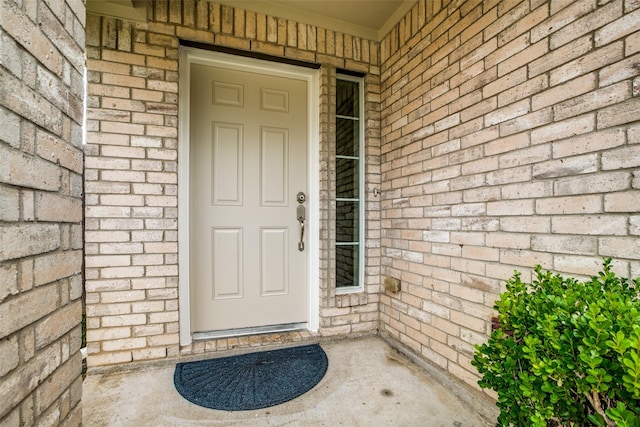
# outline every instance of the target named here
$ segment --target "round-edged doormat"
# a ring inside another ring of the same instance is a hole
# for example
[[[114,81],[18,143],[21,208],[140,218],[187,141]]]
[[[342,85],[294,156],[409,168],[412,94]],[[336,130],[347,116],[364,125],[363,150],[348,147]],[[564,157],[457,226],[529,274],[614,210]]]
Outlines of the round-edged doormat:
[[[317,344],[296,347],[177,364],[174,376],[175,389],[186,399],[197,405],[217,410],[236,411],[260,409],[280,404],[298,397],[313,388],[325,375],[328,365],[328,359],[322,348]]]

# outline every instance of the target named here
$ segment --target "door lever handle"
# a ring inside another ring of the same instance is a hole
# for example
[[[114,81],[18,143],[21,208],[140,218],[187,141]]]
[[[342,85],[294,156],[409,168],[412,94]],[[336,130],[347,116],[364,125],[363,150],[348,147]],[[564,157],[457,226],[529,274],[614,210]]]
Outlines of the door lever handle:
[[[300,204],[297,208],[297,219],[299,223],[300,240],[299,241],[298,246],[298,250],[300,251],[304,251],[304,240],[305,222],[305,218],[306,214],[304,205]]]

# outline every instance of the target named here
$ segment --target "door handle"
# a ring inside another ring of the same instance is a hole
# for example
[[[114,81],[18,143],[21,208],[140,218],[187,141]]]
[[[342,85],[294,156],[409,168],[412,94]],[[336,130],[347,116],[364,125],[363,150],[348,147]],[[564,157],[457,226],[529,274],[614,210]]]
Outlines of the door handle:
[[[298,251],[304,251],[304,242],[305,220],[306,212],[304,205],[300,204],[297,207],[297,219],[299,224],[300,240],[298,244]]]

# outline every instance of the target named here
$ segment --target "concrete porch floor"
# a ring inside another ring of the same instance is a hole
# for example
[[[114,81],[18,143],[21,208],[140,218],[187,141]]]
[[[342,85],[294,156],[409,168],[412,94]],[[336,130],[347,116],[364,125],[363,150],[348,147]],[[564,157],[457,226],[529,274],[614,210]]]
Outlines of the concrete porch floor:
[[[472,427],[493,425],[480,417],[477,405],[487,405],[483,398],[471,403],[463,403],[452,391],[440,384],[423,369],[378,337],[320,343],[328,357],[329,365],[326,375],[316,387],[302,396],[280,405],[259,410],[232,412],[212,410],[192,404],[179,395],[173,385],[174,364],[159,366],[147,366],[137,370],[92,374],[85,378],[83,392],[83,426],[90,426],[301,426],[379,426]]]

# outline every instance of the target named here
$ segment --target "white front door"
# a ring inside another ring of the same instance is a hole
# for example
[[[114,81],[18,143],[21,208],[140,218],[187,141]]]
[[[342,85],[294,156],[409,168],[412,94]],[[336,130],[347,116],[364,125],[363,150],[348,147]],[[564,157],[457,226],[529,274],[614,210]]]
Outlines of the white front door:
[[[301,229],[297,216],[299,203],[296,198],[298,192],[307,193],[308,81],[196,63],[191,63],[190,102],[189,252],[190,256],[191,331],[195,333],[308,322],[307,249],[299,247]]]

